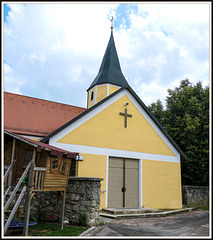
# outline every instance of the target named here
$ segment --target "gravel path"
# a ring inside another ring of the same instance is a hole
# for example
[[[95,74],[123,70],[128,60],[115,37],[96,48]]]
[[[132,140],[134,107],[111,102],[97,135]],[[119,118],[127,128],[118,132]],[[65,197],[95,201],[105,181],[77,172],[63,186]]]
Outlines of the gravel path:
[[[163,217],[159,217],[141,218],[134,218],[124,219],[116,220],[112,220],[111,223],[124,224],[139,227],[146,227],[151,225],[156,224],[160,222],[171,221],[175,219],[177,219],[183,217],[196,215],[196,214],[204,212],[203,210],[197,210],[195,211],[179,213],[174,215]]]

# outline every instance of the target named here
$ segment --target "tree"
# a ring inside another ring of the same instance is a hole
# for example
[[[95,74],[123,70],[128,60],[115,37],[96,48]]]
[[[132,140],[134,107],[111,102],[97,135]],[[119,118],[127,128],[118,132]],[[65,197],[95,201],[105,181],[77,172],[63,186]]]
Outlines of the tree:
[[[157,102],[156,103],[152,103],[149,107],[149,109],[154,115],[157,119],[157,120],[163,124],[165,119],[165,113],[162,102],[160,101],[162,100],[157,100]]]
[[[168,89],[168,95],[166,99],[166,108],[165,110],[161,108],[159,100],[155,103],[151,104],[149,108],[163,126],[189,159],[182,161],[181,165],[182,177],[182,184],[193,185],[208,185],[209,177],[209,105],[209,87],[203,88],[201,82],[199,82],[194,86],[187,79],[181,81],[180,86],[175,88],[174,90]]]

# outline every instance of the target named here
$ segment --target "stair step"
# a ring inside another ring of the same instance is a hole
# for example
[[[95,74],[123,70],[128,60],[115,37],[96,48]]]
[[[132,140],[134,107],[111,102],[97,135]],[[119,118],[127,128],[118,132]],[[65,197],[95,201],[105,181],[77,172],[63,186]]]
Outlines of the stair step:
[[[133,215],[137,214],[152,213],[159,212],[159,210],[158,209],[146,208],[104,208],[106,209],[102,209],[101,213],[105,214],[116,215]]]
[[[99,215],[103,217],[112,218],[114,219],[115,218],[119,216],[112,214],[111,214],[100,212]]]
[[[4,212],[12,212],[12,210],[7,210]]]
[[[22,190],[24,186],[20,186],[16,193],[16,195],[21,193]],[[15,187],[12,187],[10,191],[7,195],[7,196],[11,195],[11,194],[13,191]],[[4,192],[6,192],[5,190]]]
[[[127,214],[118,214],[116,215],[104,213],[100,213],[100,216],[102,217],[113,218],[113,219],[120,218],[118,219],[125,218],[130,218],[145,217],[161,216],[162,216],[164,215],[158,212],[154,213],[148,212],[150,213],[143,213]]]
[[[100,216],[110,218],[123,218],[140,217],[164,217],[168,215],[175,214],[182,212],[186,212],[191,211],[196,208],[186,208],[182,209],[178,209],[170,210],[163,212],[159,210],[155,209],[153,209],[158,211],[148,212],[144,212],[129,214],[131,213],[125,214],[113,214],[107,213],[103,211],[100,212]]]

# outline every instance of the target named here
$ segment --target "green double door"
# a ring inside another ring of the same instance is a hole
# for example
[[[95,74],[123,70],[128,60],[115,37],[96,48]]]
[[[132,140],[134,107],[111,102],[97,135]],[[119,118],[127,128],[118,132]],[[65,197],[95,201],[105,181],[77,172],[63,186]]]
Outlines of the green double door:
[[[118,158],[110,157],[109,160],[108,184],[108,208],[122,208],[127,207],[125,208],[138,207],[139,205],[139,160],[134,159]]]

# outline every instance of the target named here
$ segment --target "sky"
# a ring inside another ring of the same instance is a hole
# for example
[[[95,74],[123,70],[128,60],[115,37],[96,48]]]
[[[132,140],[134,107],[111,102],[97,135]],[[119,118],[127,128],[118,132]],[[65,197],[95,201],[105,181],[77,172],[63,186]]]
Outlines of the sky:
[[[2,2],[4,11],[3,30],[3,56],[2,60],[3,76],[3,87],[4,91],[47,100],[87,108],[87,90],[98,73],[110,36],[111,17],[114,16],[114,26],[113,33],[116,47],[122,71],[129,84],[147,106],[160,99],[164,105],[169,90],[179,86],[181,80],[188,78],[194,85],[201,80],[204,87],[209,85],[211,72],[210,71],[210,2],[158,2],[127,2],[123,3],[113,2],[26,2]]]

